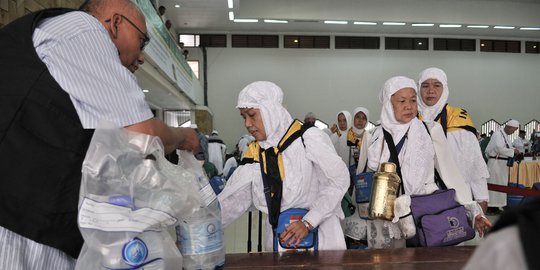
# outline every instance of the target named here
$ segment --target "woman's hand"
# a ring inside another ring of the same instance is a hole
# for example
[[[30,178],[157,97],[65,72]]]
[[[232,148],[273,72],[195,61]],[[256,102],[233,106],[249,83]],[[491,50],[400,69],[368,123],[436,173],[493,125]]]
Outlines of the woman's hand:
[[[480,214],[475,217],[475,230],[478,231],[480,237],[483,237],[486,232],[490,229],[492,225],[490,221],[484,215]]]
[[[305,226],[303,222],[299,221],[298,221],[291,223],[281,235],[279,241],[282,243],[286,243],[287,248],[292,246],[295,247],[308,235],[309,231],[309,229]]]
[[[330,130],[331,130],[332,133],[337,133],[338,132],[338,128],[336,124],[333,124]]]

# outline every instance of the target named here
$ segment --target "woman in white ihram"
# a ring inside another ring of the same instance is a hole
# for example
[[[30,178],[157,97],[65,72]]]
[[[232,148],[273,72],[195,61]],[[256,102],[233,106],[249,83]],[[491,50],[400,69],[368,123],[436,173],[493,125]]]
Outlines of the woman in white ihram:
[[[441,126],[435,122],[426,122],[430,132],[429,134],[425,125],[416,117],[417,111],[416,83],[410,78],[398,76],[386,81],[379,97],[383,107],[381,111],[381,124],[374,133],[368,152],[368,167],[373,171],[377,170],[380,164],[389,160],[390,152],[383,135],[383,128],[390,134],[396,145],[403,139],[404,143],[398,154],[402,176],[402,183],[406,195],[413,195],[429,194],[438,189],[434,179],[434,168],[436,167],[446,186],[456,190],[456,201],[463,205],[474,219],[476,229],[483,232],[491,224],[481,215],[482,211],[478,204],[472,200],[471,192],[459,172],[448,150],[448,145]],[[405,247],[405,235],[396,224],[390,221],[374,220],[368,222],[367,228],[368,246],[372,248],[394,248]]]
[[[352,119],[351,114],[347,111],[343,110],[338,113],[336,117],[337,123],[332,126],[331,129],[332,134],[331,137],[332,142],[337,153],[342,159],[348,167],[354,163],[354,159],[347,144],[347,132],[351,127],[352,123]]]
[[[489,198],[487,184],[487,180],[489,173],[480,148],[476,135],[476,130],[469,114],[462,108],[451,106],[447,103],[449,93],[447,77],[444,71],[438,68],[428,68],[421,72],[418,81],[420,98],[418,99],[418,103],[420,114],[422,120],[440,122],[445,131],[450,149],[455,162],[461,170],[464,179],[471,189],[474,199],[481,205],[484,212],[486,212]],[[442,119],[445,119],[445,123],[441,123]]]
[[[308,234],[309,230],[318,227],[318,250],[342,250],[346,248],[340,220],[344,218],[340,203],[349,185],[349,177],[347,169],[341,159],[335,152],[329,137],[317,128],[308,128],[303,134],[302,138],[295,139],[277,158],[282,160],[283,169],[282,174],[282,195],[280,207],[281,212],[291,208],[304,208],[308,210],[302,221],[291,223],[283,234],[283,240],[293,246]],[[250,149],[260,146],[261,151],[266,151],[276,147],[294,121],[286,109],[282,106],[283,92],[278,86],[271,82],[258,81],[250,84],[240,92],[237,106],[243,118],[246,129],[257,139],[250,145]],[[237,168],[218,197],[222,212],[222,224],[226,226],[242,215],[252,204],[259,210],[267,214],[269,213],[264,191],[261,167],[259,163],[245,163]],[[270,224],[267,219],[265,250],[272,251],[273,236]],[[250,150],[247,151],[242,163],[248,160]]]

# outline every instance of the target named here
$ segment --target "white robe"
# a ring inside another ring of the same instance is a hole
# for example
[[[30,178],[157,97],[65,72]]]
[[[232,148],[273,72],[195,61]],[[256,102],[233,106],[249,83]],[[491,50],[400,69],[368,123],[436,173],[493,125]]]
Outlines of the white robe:
[[[339,114],[343,114],[346,118],[347,126],[345,131],[339,130],[340,134],[334,133],[331,136],[331,140],[336,152],[341,158],[347,166],[347,168],[354,163],[354,158],[349,146],[347,144],[347,133],[351,127],[352,123],[352,119],[350,113],[346,111],[340,111],[336,117],[336,121]]]
[[[224,161],[226,150],[226,145],[222,143],[218,142],[211,142],[212,137],[210,137],[208,145],[209,162],[213,163],[218,171],[218,175],[223,173],[224,165]]]
[[[448,132],[447,135],[448,144],[452,154],[454,161],[458,167],[466,183],[470,186],[473,196],[476,201],[488,201],[489,199],[487,184],[487,178],[489,177],[489,173],[485,161],[481,152],[480,146],[475,135],[469,131],[465,130],[458,130],[456,131]]]
[[[528,269],[527,263],[524,254],[523,246],[520,240],[519,230],[517,226],[511,226],[489,234],[485,240],[476,248],[472,256],[464,267],[463,270],[471,270],[484,269],[495,270],[518,269]]]
[[[298,139],[287,148],[282,155],[285,169],[285,177],[283,181],[283,193],[281,205],[281,212],[290,208],[305,208],[310,210],[304,217],[312,226],[318,227],[319,250],[342,250],[346,248],[342,229],[339,220],[345,218],[341,209],[341,200],[346,191],[349,184],[349,178],[347,169],[341,159],[337,156],[327,135],[323,132],[315,128],[310,128],[303,135],[305,146],[302,144],[302,140]],[[222,211],[222,224],[226,226],[242,215],[253,203],[256,208],[268,215],[267,203],[263,192],[263,185],[259,163],[240,165],[228,181],[224,189],[218,196]],[[273,251],[271,227],[267,220],[266,227],[266,251]]]
[[[506,186],[508,185],[509,169],[507,166],[507,161],[505,160],[490,158],[488,157],[497,157],[504,158],[513,157],[514,153],[514,149],[509,147],[510,146],[508,137],[504,132],[504,128],[501,127],[492,135],[489,143],[486,148],[485,152],[489,159],[487,164],[490,176],[488,179],[488,183]],[[503,207],[507,205],[507,194],[501,192],[489,191],[489,200],[488,207]]]

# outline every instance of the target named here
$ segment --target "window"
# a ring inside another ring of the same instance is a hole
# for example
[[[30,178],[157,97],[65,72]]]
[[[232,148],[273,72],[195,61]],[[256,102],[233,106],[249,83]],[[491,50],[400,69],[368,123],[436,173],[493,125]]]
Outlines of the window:
[[[536,42],[526,41],[525,50],[526,53],[532,53],[539,54],[540,52],[539,48],[540,42]]]
[[[434,41],[434,50],[445,51],[474,51],[476,50],[475,43],[475,39],[449,39],[435,38]]]
[[[279,47],[278,39],[279,41],[278,35],[232,35],[232,47],[249,48],[277,48]]]
[[[201,35],[200,38],[200,46],[205,47],[226,47],[227,39],[226,40],[226,35],[222,34],[216,34],[212,35]]]
[[[485,52],[499,52],[520,53],[521,51],[521,42],[519,41],[505,40],[480,40],[480,51]]]
[[[330,49],[330,40],[329,36],[284,36],[284,48],[319,48]]]
[[[179,43],[184,43],[184,47],[198,47],[200,42],[200,37],[199,35],[187,34],[180,34],[179,37]]]
[[[412,38],[390,37],[386,37],[385,40],[385,49],[390,50],[428,50],[428,38]]]
[[[380,49],[380,37],[357,37],[339,36],[335,36],[335,48],[338,49]]]
[[[198,80],[199,78],[199,61],[197,60],[193,61],[187,61],[187,62],[191,68],[191,69],[196,77],[197,77]]]

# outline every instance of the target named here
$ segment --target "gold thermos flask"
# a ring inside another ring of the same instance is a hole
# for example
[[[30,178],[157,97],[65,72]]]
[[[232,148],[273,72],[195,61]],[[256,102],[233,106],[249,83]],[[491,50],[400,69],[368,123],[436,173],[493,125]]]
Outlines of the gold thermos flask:
[[[369,209],[369,216],[373,219],[377,219],[392,220],[394,216],[394,202],[396,198],[396,195],[400,185],[401,180],[396,172],[396,165],[391,162],[385,162],[380,165],[378,172],[375,173],[373,177]]]

